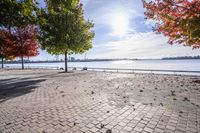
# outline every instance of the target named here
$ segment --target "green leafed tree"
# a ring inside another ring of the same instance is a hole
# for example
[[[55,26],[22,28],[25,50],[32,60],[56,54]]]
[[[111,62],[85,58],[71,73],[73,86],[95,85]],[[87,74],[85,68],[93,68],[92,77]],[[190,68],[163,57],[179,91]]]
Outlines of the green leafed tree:
[[[27,25],[33,24],[37,24],[42,21],[41,17],[39,17],[41,13],[41,9],[38,7],[38,3],[34,0],[1,0],[0,3],[0,27],[2,28],[6,28],[11,29],[9,28],[23,27]]]
[[[90,30],[93,26],[93,24],[90,20],[86,21],[84,18],[83,11],[83,6],[80,2],[79,0],[46,0],[46,9],[44,13],[43,11],[43,15],[46,21],[46,23],[40,27],[41,31],[41,36],[42,48],[46,50],[47,50],[48,53],[58,55],[60,54],[65,55],[65,72],[67,72],[68,71],[67,66],[67,55],[72,53],[74,54],[83,53],[91,48],[92,48],[92,40],[94,36],[94,32]]]

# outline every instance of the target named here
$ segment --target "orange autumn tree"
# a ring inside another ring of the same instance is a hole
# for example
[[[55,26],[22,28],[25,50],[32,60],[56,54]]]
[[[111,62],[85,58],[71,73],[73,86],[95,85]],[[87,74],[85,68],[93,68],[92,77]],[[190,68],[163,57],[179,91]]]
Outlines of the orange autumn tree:
[[[200,48],[200,0],[156,0],[149,2],[143,1],[144,5],[145,9],[146,7],[145,16],[149,19],[154,20],[156,24],[154,28],[153,29],[156,33],[161,34],[168,37],[169,38],[168,43],[170,44],[179,43],[177,44],[182,44],[186,46],[190,46],[193,48]]]
[[[14,44],[12,39],[12,35],[7,31],[5,30],[1,30],[0,33],[0,55],[2,66],[3,69],[4,65],[4,59],[9,60],[15,59],[14,58],[13,52],[14,50]]]
[[[38,50],[39,46],[39,43],[37,37],[37,33],[34,26],[30,25],[26,26],[22,28],[16,28],[15,31],[12,32],[12,35],[14,39],[14,43],[15,43],[14,45],[15,49],[13,54],[16,58],[17,57],[21,58],[22,65],[22,69],[24,69],[24,57],[30,57],[35,56],[39,54]]]

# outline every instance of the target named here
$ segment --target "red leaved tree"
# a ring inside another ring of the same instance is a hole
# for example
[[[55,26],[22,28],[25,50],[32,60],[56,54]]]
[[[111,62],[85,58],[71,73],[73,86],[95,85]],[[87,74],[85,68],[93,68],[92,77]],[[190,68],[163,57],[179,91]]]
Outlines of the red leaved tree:
[[[2,69],[4,66],[4,59],[11,60],[15,58],[14,54],[13,56],[14,49],[14,45],[12,35],[10,34],[11,33],[5,30],[1,30],[0,33],[0,58],[2,59],[1,64],[2,62]]]
[[[169,38],[168,43],[172,44],[174,43],[183,44],[186,46],[190,46],[193,48],[200,48],[200,0],[154,0],[154,2],[147,2],[143,1],[144,5],[146,9],[145,16],[149,19],[155,20],[156,24],[156,25],[153,30],[157,33],[161,34],[161,33]]]
[[[22,62],[22,69],[24,69],[24,57],[30,57],[35,56],[39,54],[38,50],[39,46],[39,42],[37,38],[37,33],[34,26],[30,25],[20,28],[15,29],[15,30],[12,34],[12,35],[14,39],[15,50],[13,54],[17,57],[20,57]]]

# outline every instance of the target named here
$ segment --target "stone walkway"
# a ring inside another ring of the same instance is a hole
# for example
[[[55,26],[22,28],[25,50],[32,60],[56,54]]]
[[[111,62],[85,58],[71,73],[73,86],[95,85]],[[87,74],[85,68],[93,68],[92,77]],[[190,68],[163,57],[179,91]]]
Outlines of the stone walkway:
[[[27,70],[23,71],[19,70],[0,70],[0,132],[5,133],[9,132],[18,133],[112,133],[168,133],[200,133],[200,90],[199,77],[158,75],[132,74],[115,74],[99,72],[87,72],[61,73],[57,71],[37,70]],[[189,88],[191,91],[185,91]],[[161,91],[156,92],[157,89]],[[180,92],[176,93],[178,89]]]

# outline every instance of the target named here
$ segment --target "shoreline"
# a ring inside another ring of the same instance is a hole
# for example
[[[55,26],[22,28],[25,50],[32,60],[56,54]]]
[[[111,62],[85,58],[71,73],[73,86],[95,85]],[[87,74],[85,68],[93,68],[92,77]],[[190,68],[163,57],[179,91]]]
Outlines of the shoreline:
[[[181,76],[191,76],[200,77],[200,71],[196,71],[198,73],[195,73],[195,71],[176,72],[173,71],[175,70],[168,70],[172,72],[171,73],[169,72],[165,72],[165,73],[161,71],[158,71],[154,73],[155,72],[151,72],[151,70],[146,71],[144,68],[145,71],[130,71],[132,70],[136,70],[134,69],[123,69],[119,70],[121,69],[111,68],[87,68],[90,70],[83,70],[84,67],[68,67],[69,71],[72,72],[80,71],[97,72],[104,72],[113,73],[136,74],[145,74],[160,75],[164,75]],[[38,70],[36,69],[41,70],[46,70],[59,71],[64,72],[63,67],[31,67],[33,68],[29,67],[24,69],[19,68],[15,68],[5,67],[4,69],[0,68],[0,71],[9,70]],[[77,70],[72,70],[75,68]],[[166,71],[167,70],[162,70],[164,71]],[[175,71],[177,71],[176,69]]]
[[[200,58],[164,58],[162,59],[93,59],[81,60],[77,60],[71,61],[73,60],[68,60],[68,62],[100,62],[115,61],[147,61],[158,60],[162,60],[166,61],[171,60],[169,61],[174,60],[200,60]],[[26,61],[23,63],[34,63],[32,64],[37,63],[64,63],[64,59],[63,61]],[[19,62],[17,61],[6,61],[3,63],[8,64],[21,64],[20,60]]]

